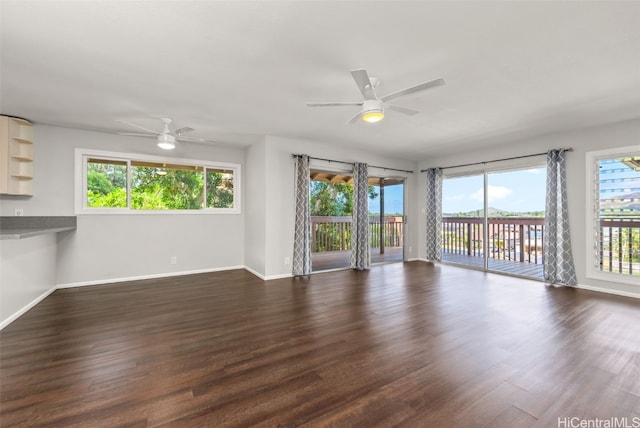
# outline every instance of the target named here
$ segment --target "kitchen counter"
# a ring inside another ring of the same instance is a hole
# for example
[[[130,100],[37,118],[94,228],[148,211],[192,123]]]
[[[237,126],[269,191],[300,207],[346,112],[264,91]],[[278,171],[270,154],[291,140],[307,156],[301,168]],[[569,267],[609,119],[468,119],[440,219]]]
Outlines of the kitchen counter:
[[[0,217],[0,240],[15,239],[21,239],[46,234],[75,230],[76,228],[76,216],[34,216],[32,217]]]

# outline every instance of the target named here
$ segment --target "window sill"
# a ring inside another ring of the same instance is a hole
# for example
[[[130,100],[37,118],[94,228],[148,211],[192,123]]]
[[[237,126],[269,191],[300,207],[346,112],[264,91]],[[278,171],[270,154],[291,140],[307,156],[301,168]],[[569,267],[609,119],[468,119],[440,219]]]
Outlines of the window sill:
[[[131,210],[123,208],[121,209],[111,209],[97,208],[95,209],[89,209],[77,211],[75,215],[85,215],[89,216],[94,215],[118,215],[116,216],[125,215],[237,215],[242,213],[239,209],[218,209],[196,210]]]

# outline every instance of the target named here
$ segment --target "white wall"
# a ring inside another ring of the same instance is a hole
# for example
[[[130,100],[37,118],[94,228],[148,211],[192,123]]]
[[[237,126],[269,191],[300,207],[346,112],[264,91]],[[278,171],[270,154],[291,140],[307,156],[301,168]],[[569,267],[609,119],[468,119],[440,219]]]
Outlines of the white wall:
[[[295,212],[294,188],[295,182],[293,154],[307,154],[314,157],[333,159],[348,162],[365,162],[372,165],[415,171],[416,163],[412,161],[393,159],[371,153],[344,149],[302,140],[269,136],[266,139],[265,168],[265,191],[264,220],[266,228],[264,271],[263,275],[268,278],[290,275],[292,266],[285,263],[285,257],[292,258]],[[407,227],[409,240],[406,245],[413,250],[406,254],[406,258],[417,257],[417,242],[413,233],[417,228],[417,206],[415,192],[418,174],[409,174],[406,184],[408,195],[406,201],[408,221]],[[384,172],[370,169],[371,174]]]
[[[16,240],[0,240],[0,259],[2,263],[0,267],[0,329],[6,325],[54,290],[56,285],[56,236],[51,234]]]
[[[600,150],[637,144],[640,139],[640,120],[633,120],[610,125],[583,129],[577,131],[555,134],[531,140],[515,142],[511,144],[462,153],[458,155],[431,159],[420,163],[420,169],[478,162],[543,152],[555,148],[574,148],[573,152],[567,154],[567,175],[569,212],[573,254],[578,282],[581,286],[592,287],[622,294],[640,296],[640,280],[638,286],[598,280],[586,277],[587,250],[586,234],[587,190],[585,152],[595,150]],[[421,221],[419,234],[420,242],[420,257],[425,258],[425,224]],[[518,166],[531,160],[519,160],[486,165],[487,167]],[[420,206],[424,207],[426,203],[424,192],[420,192]],[[424,187],[425,179],[423,173],[419,185]],[[475,167],[476,172],[483,167]],[[466,168],[468,172],[474,168]],[[544,161],[544,156],[539,159]]]
[[[266,162],[266,144],[264,140],[249,147],[246,152],[244,191],[245,233],[245,250],[244,261],[247,268],[263,276],[265,269],[266,249],[265,245],[266,237],[266,219],[264,214],[266,185],[265,174]]]
[[[61,285],[113,280],[126,278],[240,266],[244,265],[244,214],[177,214],[145,215],[134,214],[130,215],[78,215],[77,231],[58,236],[57,270],[56,283]],[[74,215],[74,148],[83,148],[167,156],[167,152],[160,153],[153,140],[47,126],[35,125],[35,169],[34,196],[29,198],[1,196],[0,215],[13,215],[14,208],[23,208],[26,216]],[[181,143],[175,151],[170,152],[169,157],[217,161],[244,164],[244,150],[225,148],[210,145]],[[170,265],[170,256],[178,256],[177,265]]]

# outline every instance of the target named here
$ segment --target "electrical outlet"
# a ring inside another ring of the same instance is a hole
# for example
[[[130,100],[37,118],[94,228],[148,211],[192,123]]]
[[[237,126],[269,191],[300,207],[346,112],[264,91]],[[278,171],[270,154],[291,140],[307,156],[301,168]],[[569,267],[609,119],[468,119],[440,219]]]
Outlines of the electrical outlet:
[[[412,246],[409,246],[408,248],[408,252],[411,253],[412,251]]]
[[[14,215],[17,216],[23,216],[24,214],[24,210],[21,208],[15,208],[14,211]]]
[[[289,265],[290,263],[290,257],[285,257],[284,260],[285,265]]]
[[[170,261],[170,262],[172,265],[176,265],[177,263],[177,256],[171,256]]]

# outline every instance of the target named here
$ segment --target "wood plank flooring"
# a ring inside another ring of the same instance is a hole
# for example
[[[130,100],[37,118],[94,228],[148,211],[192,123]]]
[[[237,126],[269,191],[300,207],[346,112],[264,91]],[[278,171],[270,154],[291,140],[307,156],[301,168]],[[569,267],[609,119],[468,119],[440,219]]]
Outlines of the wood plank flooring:
[[[640,418],[640,301],[568,288],[549,288],[542,283],[444,265],[413,262],[382,265],[363,272],[343,271],[316,274],[307,279],[286,279],[264,282],[243,270],[63,290],[59,290],[0,332],[0,425],[4,427],[141,427],[154,426],[375,427],[558,427],[558,418]]]
[[[315,252],[311,252],[312,271],[317,272],[330,269],[349,268],[350,264],[351,250],[339,251]],[[380,254],[380,248],[370,248],[371,264],[387,263],[392,262],[399,262],[403,261],[403,247],[387,247],[384,253]]]
[[[515,261],[513,260],[505,260],[489,258],[488,263],[488,270],[493,271],[516,275],[526,276],[539,279],[544,279],[543,265],[539,264]],[[484,259],[480,256],[472,256],[461,254],[454,254],[442,253],[442,262],[461,264],[483,269],[484,267]]]

